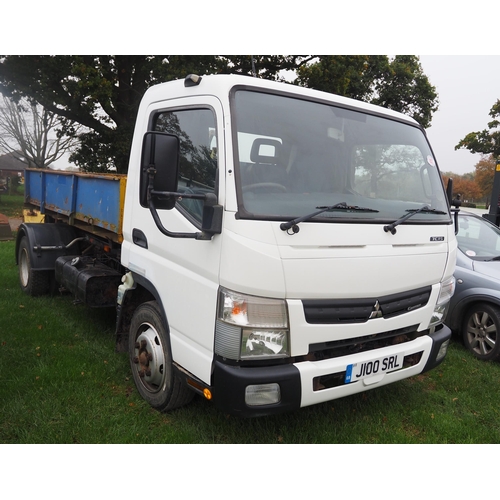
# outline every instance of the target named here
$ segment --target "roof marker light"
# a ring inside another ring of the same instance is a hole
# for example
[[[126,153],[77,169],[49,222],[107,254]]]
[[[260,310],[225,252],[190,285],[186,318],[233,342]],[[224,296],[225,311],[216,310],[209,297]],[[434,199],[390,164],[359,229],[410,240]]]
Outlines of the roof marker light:
[[[198,75],[194,74],[190,74],[185,78],[184,83],[185,87],[190,87],[199,85],[202,79],[203,78]]]

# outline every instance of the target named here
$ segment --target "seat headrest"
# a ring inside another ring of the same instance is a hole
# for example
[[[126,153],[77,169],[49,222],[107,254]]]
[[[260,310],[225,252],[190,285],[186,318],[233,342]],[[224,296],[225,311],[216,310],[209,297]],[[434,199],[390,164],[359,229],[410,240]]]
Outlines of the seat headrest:
[[[279,151],[282,145],[278,140],[262,138],[258,138],[254,140],[252,146],[250,156],[251,161],[255,163],[276,164],[278,163]],[[263,154],[270,152],[274,150],[274,155],[270,154]]]

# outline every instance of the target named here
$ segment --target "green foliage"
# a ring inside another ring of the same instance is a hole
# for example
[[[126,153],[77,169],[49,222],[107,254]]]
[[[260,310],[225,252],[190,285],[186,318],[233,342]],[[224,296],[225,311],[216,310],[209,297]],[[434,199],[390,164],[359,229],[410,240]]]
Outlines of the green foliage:
[[[421,66],[417,56],[396,56],[391,60],[386,56],[351,55],[349,56],[320,56],[317,62],[299,68],[297,82],[301,85],[361,100],[386,107],[409,115],[426,128],[430,125],[432,115],[438,108],[438,102],[436,90],[430,83]]]
[[[284,79],[282,71],[295,71],[308,63],[314,56],[257,55],[253,56],[245,55],[227,55],[225,56],[217,56],[217,68],[216,72],[226,74],[234,73],[238,74],[251,75],[266,79],[279,81]]]
[[[335,56],[319,56],[317,62],[299,68],[297,81],[299,85],[351,98],[370,101],[374,93],[374,83],[382,78],[388,67],[388,56],[340,55]]]
[[[396,56],[389,64],[388,72],[382,80],[377,83],[376,91],[378,95],[369,102],[380,105],[411,116],[425,128],[430,126],[432,115],[438,108],[438,100],[435,87],[431,85],[420,64],[418,57],[410,55],[406,56]]]
[[[473,153],[480,153],[484,155],[492,155],[496,158],[500,158],[500,99],[491,107],[489,115],[494,119],[487,124],[488,128],[478,132],[472,132],[466,135],[455,147],[455,149],[467,149]]]

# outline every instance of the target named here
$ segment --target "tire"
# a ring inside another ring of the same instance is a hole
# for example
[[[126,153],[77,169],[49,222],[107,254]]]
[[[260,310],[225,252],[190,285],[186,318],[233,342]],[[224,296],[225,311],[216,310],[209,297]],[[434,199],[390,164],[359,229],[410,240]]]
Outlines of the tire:
[[[462,329],[463,340],[466,347],[477,358],[486,361],[499,359],[500,353],[500,310],[497,306],[481,303],[470,308],[465,314]]]
[[[20,286],[24,293],[31,296],[37,296],[49,293],[51,284],[50,271],[44,271],[34,270],[31,263],[31,258],[29,248],[28,236],[23,236],[20,241],[18,253],[18,264],[19,280]]]
[[[194,393],[182,381],[173,368],[169,339],[158,304],[154,300],[140,305],[136,310],[132,318],[129,336],[129,354],[131,368],[135,384],[142,398],[158,411],[167,412],[185,405],[193,399]]]

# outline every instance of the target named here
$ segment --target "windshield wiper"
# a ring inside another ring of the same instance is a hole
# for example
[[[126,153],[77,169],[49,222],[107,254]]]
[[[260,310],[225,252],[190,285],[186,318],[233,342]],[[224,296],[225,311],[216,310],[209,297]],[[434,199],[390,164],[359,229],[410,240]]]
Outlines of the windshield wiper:
[[[425,205],[418,209],[411,209],[406,211],[410,212],[389,225],[384,226],[384,232],[391,232],[391,234],[396,234],[396,227],[411,217],[421,212],[433,213],[435,214],[446,215],[446,213],[432,208],[427,205]]]
[[[327,211],[341,210],[352,211],[374,212],[378,212],[378,210],[356,206],[351,206],[344,202],[342,202],[337,204],[329,206],[320,206],[316,207],[318,211],[302,216],[281,224],[279,228],[283,231],[287,231],[292,228],[292,234],[299,232],[298,223],[306,221],[318,215]]]

